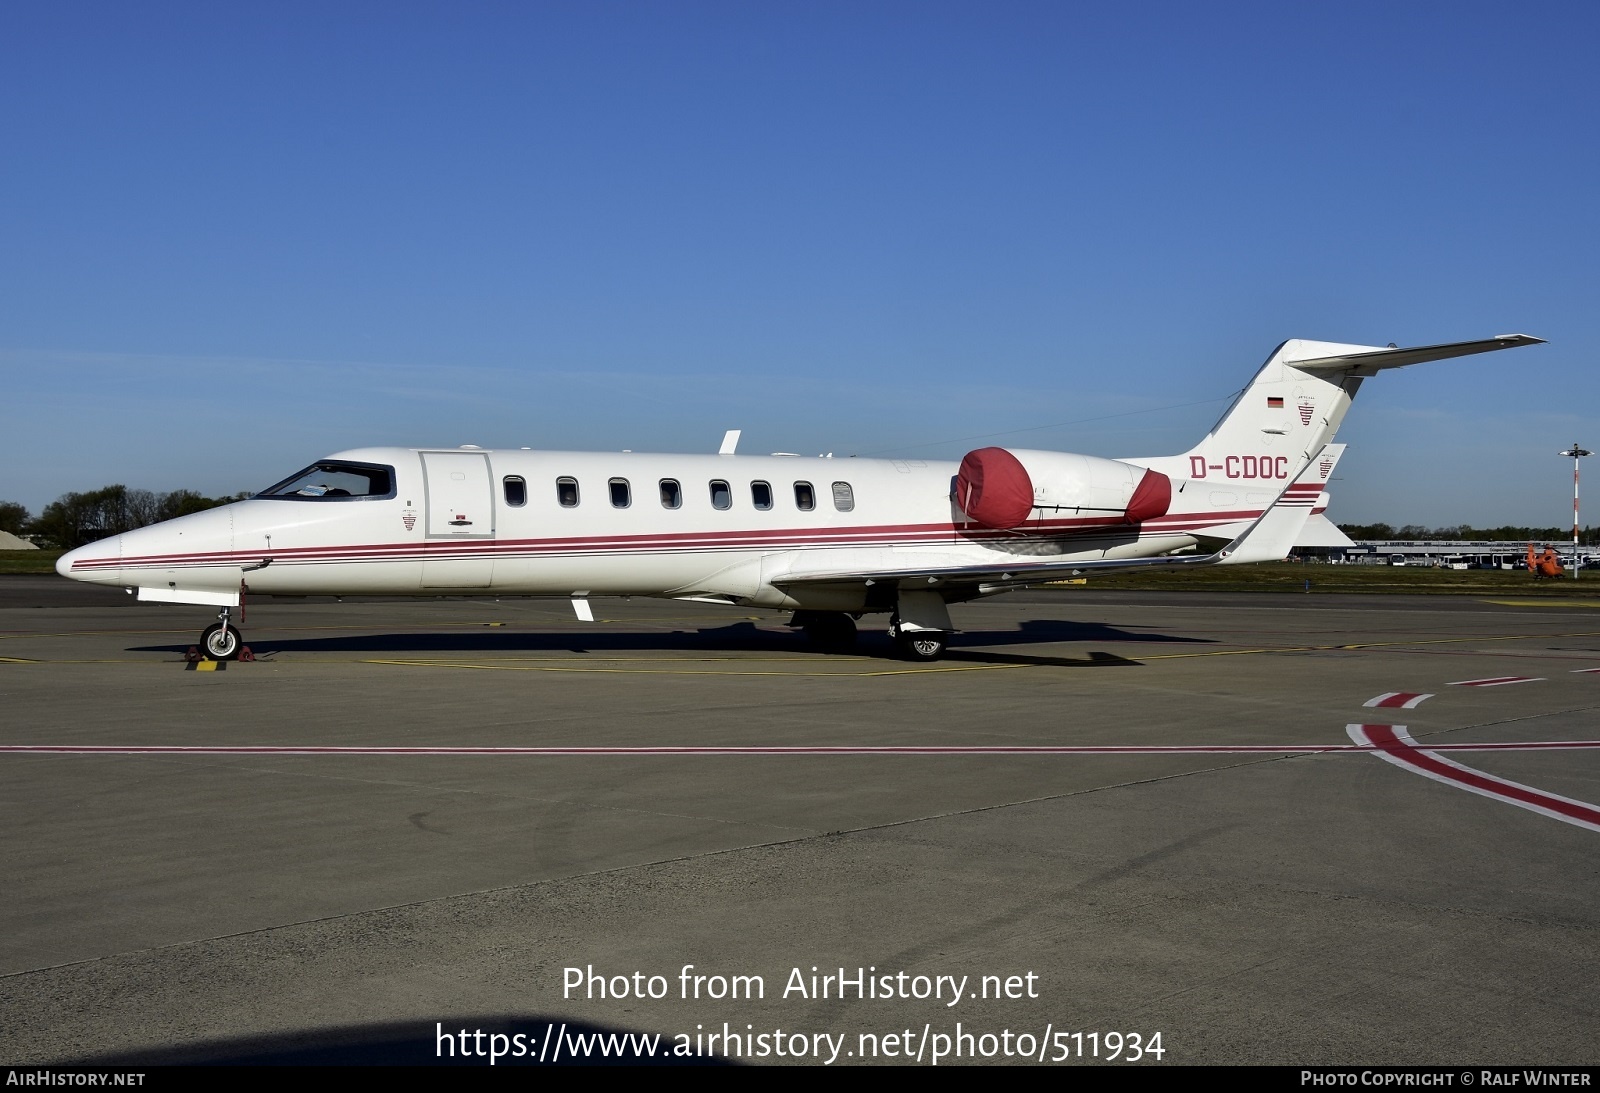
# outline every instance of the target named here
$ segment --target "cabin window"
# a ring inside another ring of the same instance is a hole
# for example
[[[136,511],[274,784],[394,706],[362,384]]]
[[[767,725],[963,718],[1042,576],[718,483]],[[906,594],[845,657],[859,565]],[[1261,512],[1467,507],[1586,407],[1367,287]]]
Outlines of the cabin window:
[[[677,509],[681,507],[682,501],[682,493],[680,484],[677,480],[663,479],[659,482],[661,503],[665,509]]]
[[[520,476],[504,476],[503,481],[503,493],[506,504],[515,507],[520,507],[526,504],[527,497],[526,480]]]
[[[569,508],[576,507],[579,503],[579,488],[577,480],[571,477],[561,477],[556,480],[557,497],[560,505]]]
[[[710,493],[712,508],[720,510],[731,509],[732,501],[731,489],[728,482],[721,480],[713,480],[710,484]]]
[[[770,484],[764,481],[753,481],[751,485],[752,505],[756,509],[764,512],[773,508],[773,496]]]
[[[796,507],[801,511],[813,511],[816,505],[815,492],[813,486],[810,482],[798,481],[794,483],[794,491]]]
[[[324,461],[313,465],[257,494],[257,498],[302,501],[332,501],[371,500],[395,497],[394,470],[389,466],[339,461]]]
[[[609,482],[611,504],[616,508],[628,508],[631,503],[631,490],[628,480],[623,478],[613,478]]]
[[[853,511],[854,505],[853,491],[850,484],[845,482],[833,482],[832,487],[833,498],[836,510],[843,512]]]

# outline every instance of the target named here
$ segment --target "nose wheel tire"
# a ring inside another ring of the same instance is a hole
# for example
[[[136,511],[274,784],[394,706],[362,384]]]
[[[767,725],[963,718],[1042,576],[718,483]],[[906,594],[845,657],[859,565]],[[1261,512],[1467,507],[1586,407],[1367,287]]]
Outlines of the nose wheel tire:
[[[921,662],[930,662],[940,659],[946,651],[947,643],[942,635],[929,632],[899,635],[895,640],[901,654],[905,659]]]
[[[220,661],[233,660],[237,658],[242,647],[242,637],[237,629],[219,622],[212,625],[203,632],[199,645],[203,655],[209,660]]]

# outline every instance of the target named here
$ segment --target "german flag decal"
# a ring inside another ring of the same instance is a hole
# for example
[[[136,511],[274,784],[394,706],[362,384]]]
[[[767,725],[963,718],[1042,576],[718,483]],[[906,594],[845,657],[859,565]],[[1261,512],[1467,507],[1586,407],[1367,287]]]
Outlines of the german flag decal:
[[[1280,397],[1275,397],[1267,396],[1267,408],[1280,409],[1284,409],[1284,399]]]

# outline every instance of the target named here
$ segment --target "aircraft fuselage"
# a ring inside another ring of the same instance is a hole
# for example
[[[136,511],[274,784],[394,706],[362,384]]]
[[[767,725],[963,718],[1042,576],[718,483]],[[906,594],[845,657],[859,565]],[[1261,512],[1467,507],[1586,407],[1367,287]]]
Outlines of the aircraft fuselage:
[[[870,586],[781,587],[784,576],[908,565],[974,565],[1013,555],[1017,560],[1143,558],[1195,545],[1194,527],[1257,516],[1279,484],[1265,482],[1253,508],[1238,493],[1231,508],[1165,516],[1130,526],[1117,511],[1080,506],[1037,510],[1022,526],[999,531],[967,520],[952,496],[957,463],[940,461],[509,450],[368,448],[337,453],[316,465],[382,468],[393,478],[374,494],[262,496],[102,540],[62,557],[60,572],[77,579],[150,590],[146,598],[193,602],[181,593],[289,595],[433,595],[478,592],[533,596],[697,596],[765,607],[857,611],[871,606]]]

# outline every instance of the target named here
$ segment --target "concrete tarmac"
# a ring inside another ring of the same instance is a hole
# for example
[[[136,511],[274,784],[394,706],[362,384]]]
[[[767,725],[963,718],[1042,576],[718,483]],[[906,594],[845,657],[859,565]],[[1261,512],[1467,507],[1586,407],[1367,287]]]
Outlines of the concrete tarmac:
[[[956,607],[951,655],[933,666],[896,661],[869,616],[855,654],[812,653],[777,613],[648,600],[597,601],[597,623],[579,623],[562,601],[253,601],[242,629],[258,660],[200,672],[183,661],[209,616],[51,578],[0,578],[0,876],[0,1064],[100,1061],[429,1062],[487,1050],[497,1030],[508,1048],[598,1052],[586,1029],[663,1035],[655,1053],[765,1063],[933,1062],[1090,1061],[1160,1047],[1140,1063],[1600,1064],[1600,824],[1600,749],[1448,750],[1443,774],[1350,748],[1349,724],[1399,725],[1428,747],[1600,741],[1600,595],[1539,604],[1447,598],[1036,591]],[[1364,705],[1389,693],[1432,695],[1410,709]]]

